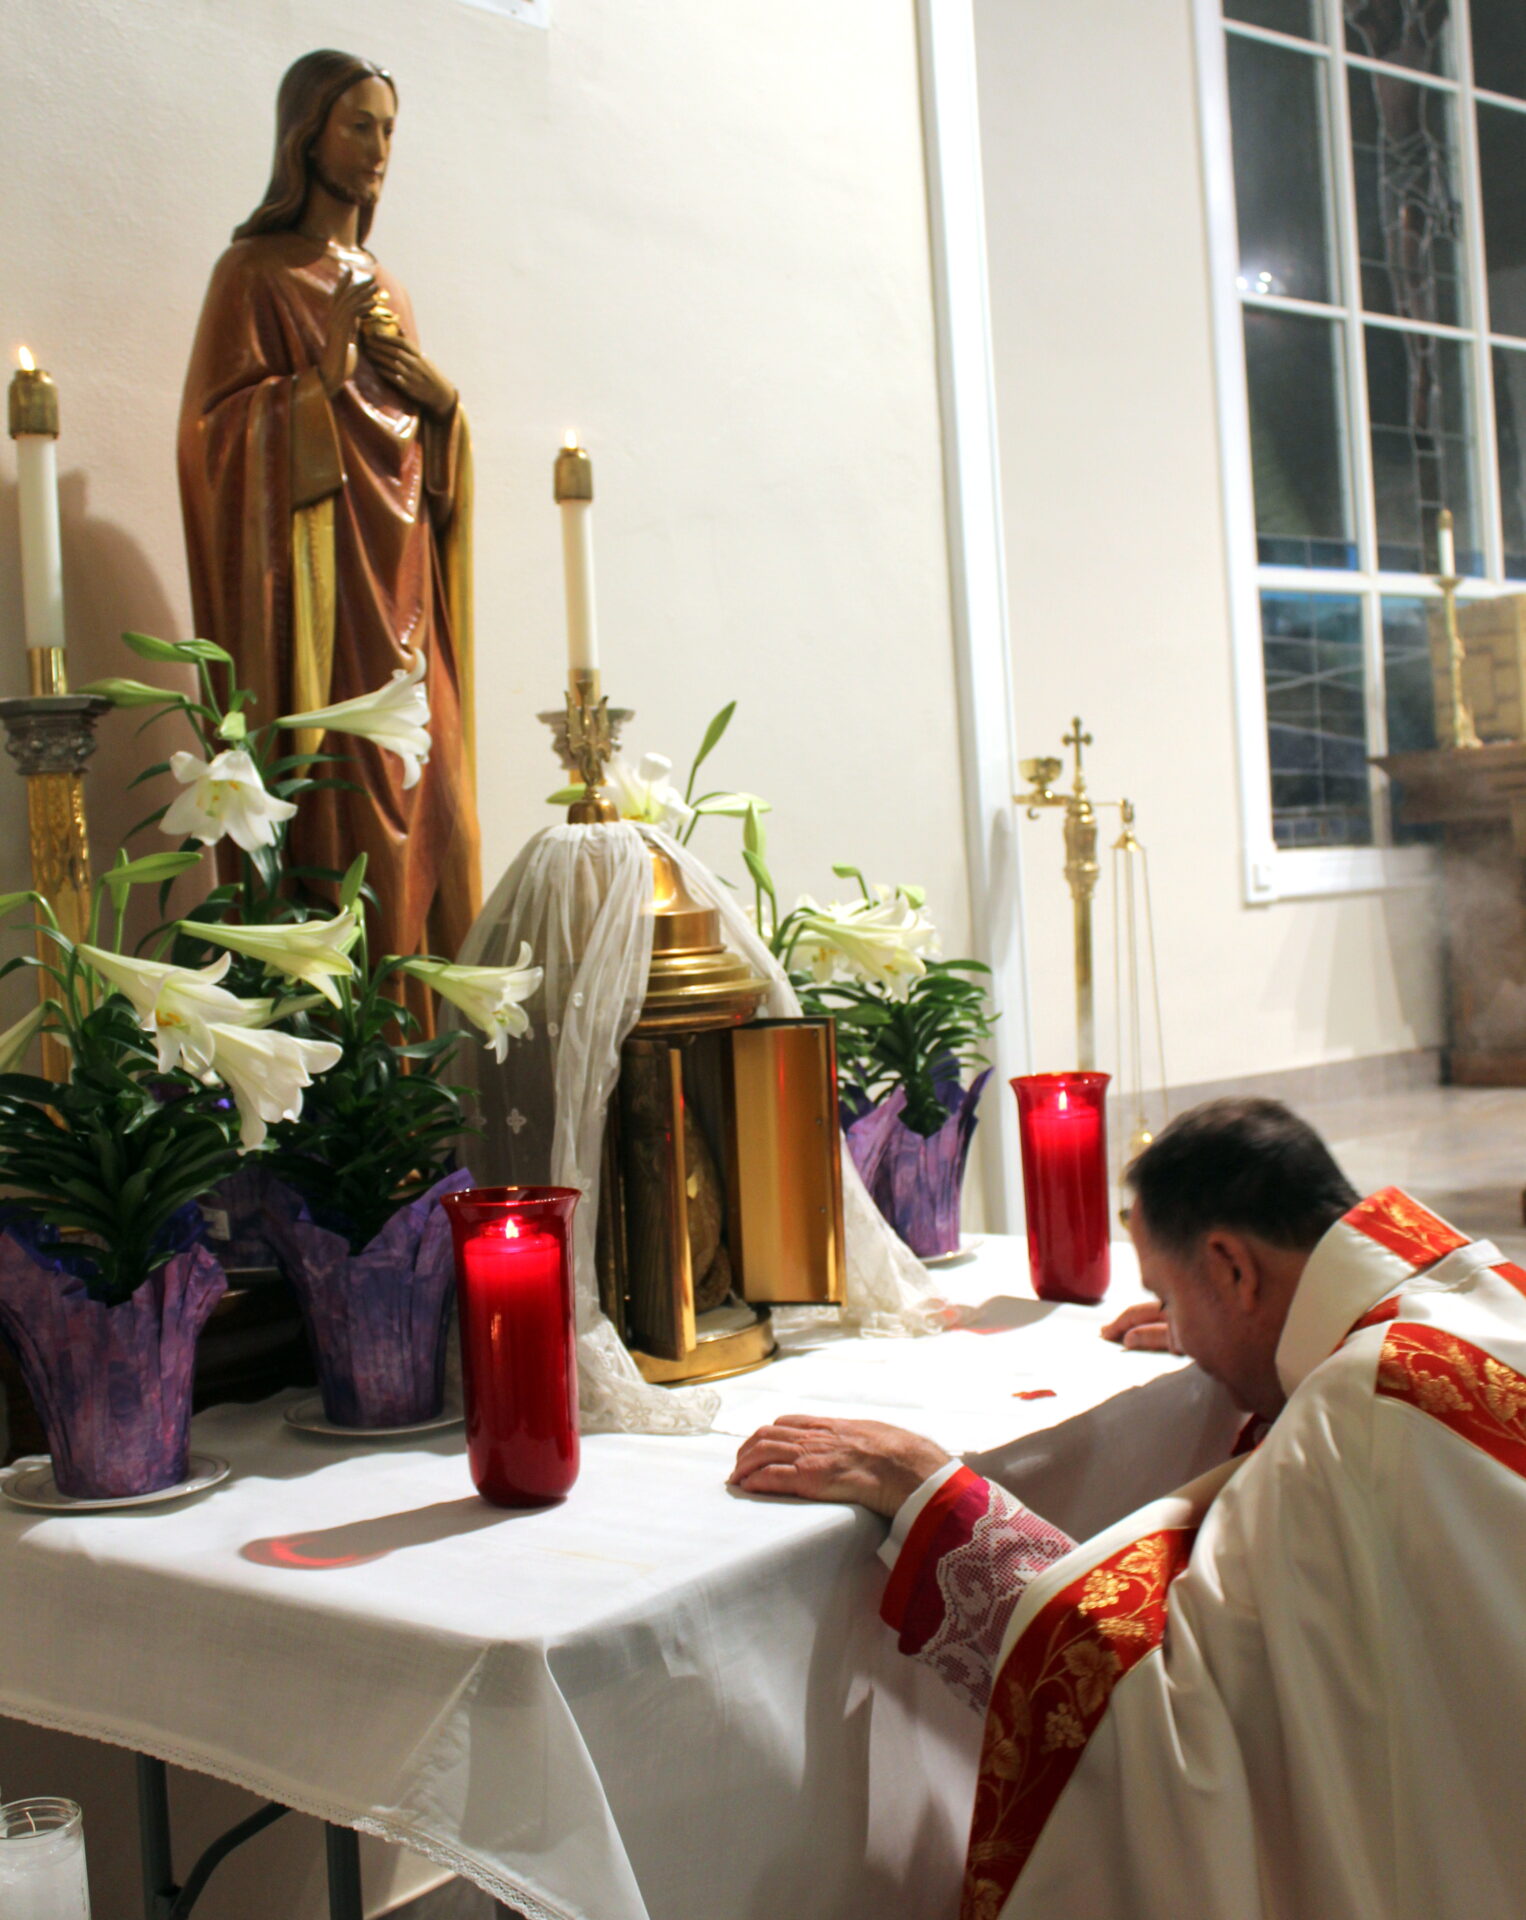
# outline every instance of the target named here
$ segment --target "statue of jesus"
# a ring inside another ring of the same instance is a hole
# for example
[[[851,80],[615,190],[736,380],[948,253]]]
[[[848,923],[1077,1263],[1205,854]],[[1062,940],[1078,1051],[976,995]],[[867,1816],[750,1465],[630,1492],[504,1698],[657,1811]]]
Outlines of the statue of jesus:
[[[293,863],[342,872],[362,850],[381,906],[371,925],[376,952],[432,951],[452,959],[479,906],[479,839],[472,764],[470,540],[471,470],[467,424],[454,386],[420,350],[408,297],[365,246],[388,166],[397,109],[396,84],[381,68],[349,54],[323,49],[297,59],[279,86],[274,171],[262,202],[237,230],[212,274],[188,371],[179,430],[179,466],[196,628],[232,653],[239,683],[254,689],[257,723],[371,692],[424,656],[433,751],[416,785],[404,789],[402,764],[366,739],[345,739],[343,775],[363,791],[321,791],[305,798],[291,830]]]

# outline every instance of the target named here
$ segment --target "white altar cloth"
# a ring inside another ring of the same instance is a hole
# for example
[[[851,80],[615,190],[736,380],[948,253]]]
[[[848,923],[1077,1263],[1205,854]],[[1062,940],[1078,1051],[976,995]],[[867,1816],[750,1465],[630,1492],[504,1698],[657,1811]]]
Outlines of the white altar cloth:
[[[997,1237],[945,1277],[950,1298],[993,1303],[978,1319],[990,1330],[916,1339],[838,1339],[810,1329],[788,1335],[789,1359],[724,1385],[718,1431],[702,1437],[586,1436],[580,1481],[563,1506],[527,1514],[491,1509],[471,1490],[460,1430],[379,1448],[327,1442],[286,1429],[276,1401],[210,1410],[195,1421],[194,1444],[233,1463],[229,1481],[178,1508],[64,1517],[0,1510],[0,1714],[141,1750],[415,1849],[475,1881],[535,1920],[940,1920],[956,1910],[980,1722],[896,1647],[877,1617],[883,1523],[855,1509],[749,1499],[725,1490],[738,1436],[786,1410],[893,1419],[965,1451],[1041,1429],[1180,1364],[1101,1343],[1100,1322],[1139,1292],[1131,1251],[1119,1247],[1106,1311],[1040,1306],[1029,1294],[1021,1242]]]

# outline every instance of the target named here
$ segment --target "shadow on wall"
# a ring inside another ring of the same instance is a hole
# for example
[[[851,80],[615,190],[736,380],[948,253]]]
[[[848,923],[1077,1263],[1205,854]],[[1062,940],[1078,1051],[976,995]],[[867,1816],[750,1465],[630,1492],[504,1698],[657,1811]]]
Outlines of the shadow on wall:
[[[176,638],[185,626],[176,606],[185,604],[179,581],[168,591],[154,562],[126,529],[89,512],[89,474],[76,468],[61,474],[59,493],[69,677],[74,687],[111,675],[165,680],[166,668],[138,661],[119,641],[122,630],[132,628]],[[142,713],[118,712],[102,716],[84,790],[96,872],[111,861],[125,829],[172,797],[174,782],[162,777],[127,791],[139,769],[192,742],[169,720],[139,736]],[[0,695],[23,695],[27,690],[20,576],[17,488],[12,479],[0,480]],[[19,779],[0,796],[0,891],[29,885],[25,805]],[[0,1020],[15,1018],[30,1000],[30,982],[14,976],[4,984]],[[151,829],[138,837],[130,852],[154,851],[168,844]],[[183,912],[198,895],[188,888],[174,902]],[[153,903],[144,899],[138,909],[146,914]]]

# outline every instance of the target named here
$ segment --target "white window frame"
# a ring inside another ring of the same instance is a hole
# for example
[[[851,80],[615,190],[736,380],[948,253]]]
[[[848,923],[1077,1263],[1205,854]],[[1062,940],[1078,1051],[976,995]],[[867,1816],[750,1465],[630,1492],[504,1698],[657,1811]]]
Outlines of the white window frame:
[[[1357,483],[1353,533],[1361,556],[1375,559],[1363,328],[1370,321],[1388,325],[1390,317],[1363,314],[1359,286],[1350,288],[1351,307],[1275,298],[1245,300],[1237,286],[1240,263],[1233,169],[1226,30],[1222,0],[1194,0],[1210,302],[1216,377],[1242,834],[1242,889],[1246,904],[1425,885],[1436,875],[1435,853],[1425,846],[1282,849],[1274,843],[1260,598],[1264,587],[1356,596],[1362,599],[1367,670],[1369,752],[1382,753],[1385,743],[1378,595],[1437,598],[1435,582],[1425,576],[1354,570],[1263,566],[1258,555],[1242,313],[1245,303],[1318,314],[1335,320],[1345,331],[1346,440]],[[1460,598],[1526,591],[1526,581],[1504,579],[1493,385],[1493,349],[1497,343],[1521,350],[1521,341],[1476,326],[1433,329],[1468,343],[1475,424],[1474,487],[1487,573],[1459,588]],[[1445,88],[1456,101],[1469,315],[1480,323],[1488,311],[1475,109],[1477,100],[1522,109],[1522,103],[1473,88],[1468,0],[1452,0],[1456,82]],[[1357,230],[1344,67],[1381,64],[1331,51],[1344,24],[1341,0],[1314,0],[1325,25],[1324,42],[1310,42],[1233,22],[1236,34],[1291,48],[1333,62],[1343,81],[1329,88],[1334,234],[1343,284],[1354,269]],[[1387,778],[1376,773],[1373,812],[1376,832],[1387,831]]]

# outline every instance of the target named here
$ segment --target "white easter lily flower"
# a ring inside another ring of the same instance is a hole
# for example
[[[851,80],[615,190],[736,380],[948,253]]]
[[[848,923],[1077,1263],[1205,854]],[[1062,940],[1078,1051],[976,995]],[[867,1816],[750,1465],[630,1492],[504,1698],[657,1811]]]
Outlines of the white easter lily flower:
[[[31,1042],[42,1026],[46,1011],[45,1007],[41,1003],[0,1035],[0,1073],[11,1073],[20,1070]]]
[[[173,836],[192,836],[210,847],[227,835],[247,854],[274,844],[276,825],[295,816],[296,805],[270,795],[251,756],[242,748],[232,748],[216,754],[209,763],[191,752],[179,751],[170,756],[171,771],[186,789],[171,803],[161,822],[161,831]]]
[[[241,1119],[241,1150],[248,1151],[263,1144],[269,1124],[300,1117],[303,1089],[311,1084],[313,1077],[337,1064],[343,1049],[336,1043],[306,1040],[274,1030],[213,1023],[210,1032],[213,1047],[211,1070],[203,1079],[222,1078],[234,1096]]]
[[[900,893],[891,898],[820,907],[806,895],[798,904],[803,911],[800,934],[793,946],[792,961],[807,968],[819,985],[846,976],[880,988],[893,999],[905,999],[912,981],[926,973],[922,951],[936,951],[937,933],[930,920]]]
[[[428,760],[431,743],[427,729],[431,711],[423,683],[427,665],[421,653],[409,668],[395,670],[388,683],[376,691],[318,709],[280,718],[280,727],[296,730],[311,729],[347,733],[373,740],[379,746],[397,755],[404,762],[404,789],[417,785],[423,764]]]
[[[544,969],[530,965],[531,947],[522,941],[515,966],[508,968],[477,967],[422,959],[405,961],[403,970],[424,981],[435,992],[461,1010],[484,1034],[499,1064],[506,1058],[509,1037],[520,1037],[529,1030],[529,1019],[521,1003],[529,998],[541,984]]]
[[[265,925],[246,926],[212,925],[200,922],[181,922],[182,927],[200,937],[262,962],[267,969],[306,983],[336,1007],[341,1004],[333,980],[353,978],[357,969],[348,954],[359,935],[359,922],[353,910],[347,908],[334,917]]]
[[[661,754],[646,754],[635,768],[623,759],[614,760],[606,778],[614,796],[621,818],[655,824],[673,834],[694,818],[694,812],[671,781],[672,761]]]
[[[213,1069],[213,1022],[232,1028],[259,1026],[271,1016],[272,1004],[268,999],[243,1000],[218,984],[232,963],[230,954],[200,970],[123,956],[84,944],[77,949],[88,965],[128,999],[141,1025],[156,1038],[159,1070],[166,1074],[181,1064],[203,1079]]]

